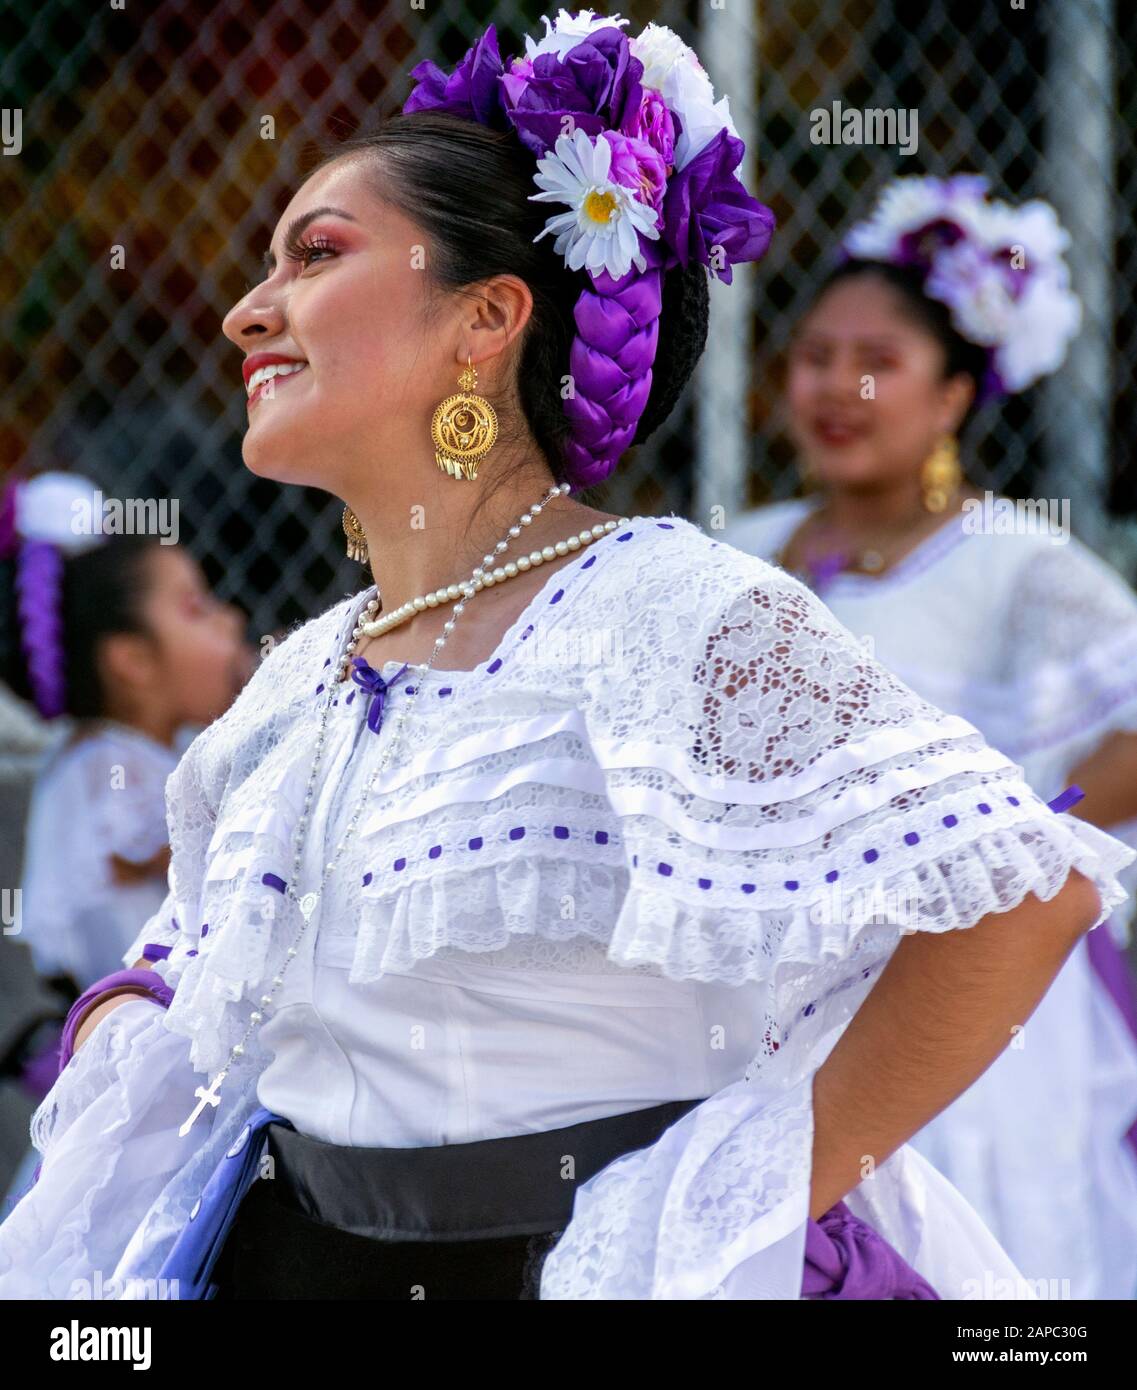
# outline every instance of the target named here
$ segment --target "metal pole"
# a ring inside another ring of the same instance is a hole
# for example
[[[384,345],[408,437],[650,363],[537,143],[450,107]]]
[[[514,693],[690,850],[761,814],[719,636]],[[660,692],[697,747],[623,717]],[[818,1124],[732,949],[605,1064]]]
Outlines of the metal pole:
[[[1083,302],[1083,324],[1062,370],[1044,383],[1045,467],[1038,491],[1046,498],[1069,498],[1072,527],[1087,544],[1115,563],[1122,538],[1110,524],[1103,507],[1109,483],[1111,352],[1113,328],[1113,250],[1114,112],[1116,104],[1112,0],[1067,0],[1049,7],[1049,67],[1046,81],[1045,186],[1072,241],[1066,254],[1074,288]]]
[[[744,503],[751,450],[747,407],[752,371],[751,336],[754,308],[754,266],[749,263],[733,268],[730,286],[712,280],[710,287],[710,327],[707,347],[696,372],[694,406],[695,472],[693,520],[710,532],[737,519]],[[747,149],[737,174],[747,188],[754,191],[757,169],[756,149],[759,129],[756,74],[760,24],[760,0],[725,0],[703,8],[698,50],[718,96],[728,93],[732,120]]]

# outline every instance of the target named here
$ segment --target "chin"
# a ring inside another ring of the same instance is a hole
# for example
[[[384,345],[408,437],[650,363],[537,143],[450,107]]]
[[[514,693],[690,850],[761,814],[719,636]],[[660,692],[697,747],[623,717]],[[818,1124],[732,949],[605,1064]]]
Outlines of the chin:
[[[252,440],[249,432],[245,437],[242,448],[242,455],[246,468],[256,475],[276,482],[309,485],[309,479],[301,476],[302,468],[294,437],[288,438],[286,446],[274,447],[272,441],[259,438]]]
[[[814,454],[812,461],[816,478],[823,485],[843,487],[855,487],[870,484],[878,480],[882,471],[879,462],[867,453],[852,450],[835,453]]]

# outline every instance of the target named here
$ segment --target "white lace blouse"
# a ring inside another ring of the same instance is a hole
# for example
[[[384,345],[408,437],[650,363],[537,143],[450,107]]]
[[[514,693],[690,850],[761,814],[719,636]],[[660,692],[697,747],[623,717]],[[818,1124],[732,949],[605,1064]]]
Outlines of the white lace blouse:
[[[708,1096],[652,1147],[618,1160],[577,1191],[572,1223],[545,1263],[541,1297],[797,1297],[808,1206],[813,1074],[908,929],[946,931],[1060,887],[1073,864],[1097,882],[1105,914],[1122,896],[1114,874],[1130,853],[1091,825],[1052,813],[969,724],[928,705],[877,665],[802,585],[675,517],[636,517],[551,574],[489,658],[472,671],[406,675],[392,685],[379,734],[368,729],[357,688],[324,686],[368,593],[342,601],[276,646],[231,709],[192,744],[166,788],[173,854],[169,898],[123,958],[153,941],[171,948],[159,970],[177,989],[164,1016],[140,1000],[107,1016],[40,1109],[34,1134],[60,1190],[91,1183],[66,1157],[99,1105],[116,1105],[123,1146],[138,1121],[131,1084],[151,1109],[146,1174],[137,1176],[130,1232],[108,1205],[105,1220],[118,1228],[117,1274],[154,1274],[208,1176],[260,1100],[311,1133],[343,1144],[424,1145],[527,1132],[679,1098]],[[905,1148],[849,1197],[938,1287],[1008,1263],[968,1207],[918,1156]],[[284,965],[301,917],[279,888],[290,871],[321,701],[334,698],[299,891],[314,887],[393,728],[392,711],[414,698],[407,746],[378,781],[267,1019],[223,1083],[220,1106],[157,1162],[152,1107],[172,1126],[193,1108],[193,1086],[225,1064],[266,984]],[[876,887],[909,911],[832,911],[837,893],[854,905]],[[48,1190],[23,1219],[50,1253],[52,1199]],[[24,1202],[0,1230],[0,1290],[6,1254],[15,1269]]]

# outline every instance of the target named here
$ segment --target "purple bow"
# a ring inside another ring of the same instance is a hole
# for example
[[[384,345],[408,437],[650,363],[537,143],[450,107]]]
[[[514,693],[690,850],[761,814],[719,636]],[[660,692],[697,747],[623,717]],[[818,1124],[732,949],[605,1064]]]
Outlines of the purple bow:
[[[352,680],[372,696],[367,716],[368,727],[374,733],[379,734],[385,697],[389,689],[407,668],[406,662],[395,675],[388,681],[362,657],[353,657],[352,662],[355,669],[352,673]]]
[[[938,1300],[938,1294],[877,1231],[855,1216],[843,1202],[838,1202],[816,1221],[810,1220],[807,1227],[802,1295],[827,1299],[860,1300]]]
[[[845,553],[833,551],[808,560],[807,565],[811,579],[811,586],[818,595],[839,575],[844,571],[851,557]]]

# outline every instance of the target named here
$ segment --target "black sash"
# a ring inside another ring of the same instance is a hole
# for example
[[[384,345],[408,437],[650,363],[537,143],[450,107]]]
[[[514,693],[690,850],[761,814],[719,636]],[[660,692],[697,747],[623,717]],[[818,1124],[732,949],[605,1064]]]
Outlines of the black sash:
[[[242,1204],[216,1270],[219,1298],[535,1298],[541,1262],[570,1221],[576,1188],[621,1155],[650,1145],[700,1099],[668,1103],[553,1130],[496,1139],[418,1148],[368,1148],[327,1144],[275,1123],[267,1128],[270,1178],[257,1179]]]

